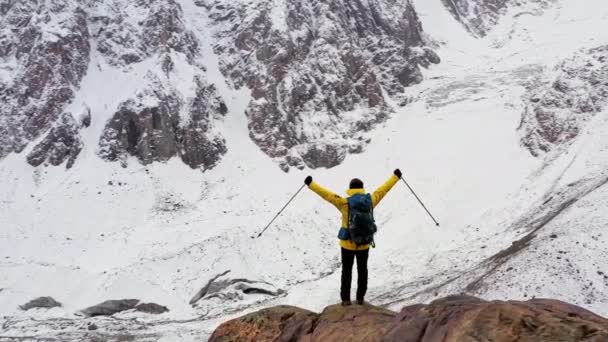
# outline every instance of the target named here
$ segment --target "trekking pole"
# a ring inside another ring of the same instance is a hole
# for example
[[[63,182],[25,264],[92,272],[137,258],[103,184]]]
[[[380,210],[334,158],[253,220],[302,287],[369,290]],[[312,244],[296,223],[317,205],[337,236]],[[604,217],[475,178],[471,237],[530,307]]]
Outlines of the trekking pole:
[[[299,189],[283,207],[275,216],[255,238],[255,236],[251,236],[252,239],[258,238],[262,236],[262,235],[280,215],[295,198],[302,190],[306,185],[307,184],[303,184]]]
[[[402,180],[415,197],[425,210],[427,213],[431,218],[438,228],[440,225],[427,208],[407,182],[405,180],[402,176],[400,179]]]

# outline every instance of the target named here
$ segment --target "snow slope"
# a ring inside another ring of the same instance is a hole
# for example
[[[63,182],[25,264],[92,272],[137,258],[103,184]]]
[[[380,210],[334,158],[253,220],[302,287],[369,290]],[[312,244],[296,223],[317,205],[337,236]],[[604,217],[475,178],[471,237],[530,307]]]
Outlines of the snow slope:
[[[540,16],[504,17],[486,37],[474,40],[437,0],[413,1],[426,32],[436,45],[443,62],[424,71],[425,81],[405,91],[410,103],[373,131],[373,138],[363,154],[349,155],[342,164],[331,169],[283,171],[250,140],[244,111],[251,98],[246,89],[235,91],[225,82],[212,49],[205,9],[181,0],[188,25],[200,40],[206,76],[229,106],[225,119],[216,124],[226,140],[227,152],[216,168],[204,172],[193,170],[177,160],[143,166],[134,160],[125,167],[100,160],[95,150],[104,121],[95,123],[83,134],[84,148],[73,169],[29,166],[15,153],[0,162],[0,340],[22,337],[49,337],[82,341],[87,322],[96,322],[100,336],[134,335],[139,340],[201,340],[222,320],[269,305],[290,304],[316,310],[338,300],[339,254],[336,236],[339,223],[336,210],[306,189],[260,239],[252,239],[300,186],[308,173],[324,186],[342,194],[351,177],[363,178],[369,192],[388,178],[395,167],[403,169],[405,177],[442,224],[437,229],[401,183],[396,186],[375,212],[381,229],[370,259],[369,301],[397,308],[403,304],[432,300],[435,296],[465,292],[488,298],[552,297],[569,301],[608,316],[605,261],[607,241],[602,229],[606,224],[608,143],[606,136],[608,112],[598,113],[573,143],[536,159],[521,144],[520,122],[528,85],[539,77],[551,77],[553,67],[579,50],[608,43],[608,33],[596,28],[608,26],[608,4],[601,0],[563,0]],[[121,77],[134,88],[150,66],[141,63],[128,74],[90,68],[74,103],[86,102],[94,112],[108,113],[123,99],[121,91],[102,88],[105,77]],[[124,319],[80,318],[74,313],[106,299],[135,298],[168,306],[171,312],[155,317],[130,312],[117,316]],[[285,292],[276,297],[224,290],[224,297],[203,298],[195,308],[187,303],[210,279],[229,270],[225,277],[262,281]],[[51,295],[65,306],[46,311],[21,311],[16,307],[36,297]]]

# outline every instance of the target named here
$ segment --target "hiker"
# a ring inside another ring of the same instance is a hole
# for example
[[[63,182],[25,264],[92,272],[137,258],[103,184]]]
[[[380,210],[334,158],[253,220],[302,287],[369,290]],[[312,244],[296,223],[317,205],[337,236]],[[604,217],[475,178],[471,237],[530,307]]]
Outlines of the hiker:
[[[306,177],[304,183],[313,191],[321,197],[336,207],[342,213],[342,224],[338,236],[340,240],[342,265],[341,286],[341,295],[342,305],[351,305],[350,295],[352,275],[352,269],[355,258],[356,259],[358,276],[356,302],[360,305],[364,305],[364,299],[367,289],[368,275],[367,264],[369,253],[369,248],[373,243],[373,233],[370,241],[362,240],[369,243],[358,244],[353,241],[349,230],[350,227],[349,220],[352,224],[352,214],[350,208],[355,203],[363,203],[367,200],[371,209],[377,206],[384,197],[399,180],[403,174],[397,168],[389,179],[372,194],[367,195],[362,181],[356,178],[351,180],[349,188],[346,192],[348,196],[347,198],[342,197],[322,187],[314,181],[311,176]],[[373,210],[370,210],[370,221],[375,233],[375,225],[373,221]]]

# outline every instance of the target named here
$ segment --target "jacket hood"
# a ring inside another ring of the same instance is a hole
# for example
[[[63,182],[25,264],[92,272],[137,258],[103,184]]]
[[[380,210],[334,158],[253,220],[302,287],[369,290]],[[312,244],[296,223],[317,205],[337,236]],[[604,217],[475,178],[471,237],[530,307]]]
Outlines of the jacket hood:
[[[366,189],[348,189],[346,192],[348,196],[352,196],[356,194],[364,194],[368,193],[364,190]]]

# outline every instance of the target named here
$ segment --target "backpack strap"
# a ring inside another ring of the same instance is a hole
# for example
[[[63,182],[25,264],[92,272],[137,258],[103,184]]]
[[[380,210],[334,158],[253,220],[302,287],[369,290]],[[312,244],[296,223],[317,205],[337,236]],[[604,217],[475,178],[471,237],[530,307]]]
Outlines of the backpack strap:
[[[371,197],[371,194],[368,193],[367,196],[369,197],[372,204],[371,207],[371,213],[372,217],[374,220],[375,222],[374,214],[374,210],[373,201]],[[376,248],[375,240],[374,239],[372,235],[372,243],[371,241],[370,245],[372,248]]]

